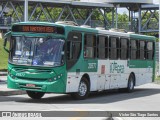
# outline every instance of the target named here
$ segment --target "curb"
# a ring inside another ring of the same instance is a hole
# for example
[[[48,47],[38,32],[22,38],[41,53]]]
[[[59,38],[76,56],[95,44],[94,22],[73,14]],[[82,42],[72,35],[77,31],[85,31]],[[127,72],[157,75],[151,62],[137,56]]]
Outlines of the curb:
[[[17,90],[14,90],[10,91],[0,91],[0,96],[5,96],[18,95],[26,94],[26,91]]]
[[[7,84],[7,81],[5,80],[0,80],[0,84]]]
[[[7,72],[0,72],[0,76],[7,76]]]

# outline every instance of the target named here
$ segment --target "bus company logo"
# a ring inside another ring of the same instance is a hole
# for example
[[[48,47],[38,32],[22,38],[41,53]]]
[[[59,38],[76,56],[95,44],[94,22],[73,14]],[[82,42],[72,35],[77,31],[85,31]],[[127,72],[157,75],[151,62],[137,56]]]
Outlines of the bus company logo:
[[[16,73],[16,76],[24,77],[25,75],[25,73]]]
[[[38,112],[10,112],[6,111],[8,112],[2,112],[2,116],[0,117],[42,117],[42,113]]]
[[[110,73],[114,73],[115,72],[120,73],[124,73],[124,65],[120,65],[114,61],[113,63],[110,63]]]
[[[97,64],[95,63],[88,63],[88,69],[96,69],[97,67],[96,68]]]

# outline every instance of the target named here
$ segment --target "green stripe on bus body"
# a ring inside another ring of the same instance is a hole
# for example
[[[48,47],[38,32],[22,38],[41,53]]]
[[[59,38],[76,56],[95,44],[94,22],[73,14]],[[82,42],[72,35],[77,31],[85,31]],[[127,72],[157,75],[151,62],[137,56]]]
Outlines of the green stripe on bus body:
[[[88,59],[85,60],[79,59],[75,65],[68,71],[71,72],[97,72],[98,66],[98,61],[94,59],[86,60]]]
[[[153,61],[137,60],[130,60],[129,63],[129,68],[146,68],[150,67],[153,68]]]
[[[130,35],[131,39],[141,40],[148,41],[155,41],[156,40],[155,37],[151,36],[148,36],[136,34],[132,34]]]

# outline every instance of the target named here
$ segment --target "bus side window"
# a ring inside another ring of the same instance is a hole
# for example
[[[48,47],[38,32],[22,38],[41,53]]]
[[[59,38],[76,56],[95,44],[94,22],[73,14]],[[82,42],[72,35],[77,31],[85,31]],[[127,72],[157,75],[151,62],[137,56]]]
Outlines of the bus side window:
[[[98,36],[97,45],[97,57],[101,59],[109,58],[108,57],[108,37],[104,36]]]
[[[140,41],[140,53],[139,51],[140,55],[140,59],[143,60],[145,59],[145,42],[144,41]]]
[[[109,49],[110,53],[109,54],[109,58],[114,60],[118,59],[119,43],[119,38],[114,37],[110,37],[109,42]]]
[[[130,58],[133,59],[137,59],[138,57],[138,45],[136,40],[131,40],[131,51]]]
[[[153,42],[147,42],[146,50],[147,48],[146,53],[146,58],[150,60],[152,60],[154,56],[152,55],[154,54],[153,49]]]
[[[96,36],[92,34],[85,34],[84,41],[84,57],[87,58],[95,58],[96,54]]]
[[[124,60],[128,58],[128,40],[125,38],[121,38],[120,41],[121,50],[120,53],[120,57],[123,61]]]

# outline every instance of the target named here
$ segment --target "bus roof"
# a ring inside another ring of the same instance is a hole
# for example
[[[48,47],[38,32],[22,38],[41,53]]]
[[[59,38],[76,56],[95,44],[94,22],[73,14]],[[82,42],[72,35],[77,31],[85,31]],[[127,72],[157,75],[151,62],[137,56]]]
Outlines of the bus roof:
[[[65,28],[67,28],[78,31],[82,31],[87,32],[89,31],[91,33],[96,33],[104,35],[110,35],[124,37],[130,38],[129,37],[137,39],[153,40],[155,40],[155,37],[154,36],[150,36],[138,34],[132,33],[119,32],[107,30],[103,30],[94,28],[83,27],[85,26],[81,27],[83,26],[76,26],[65,24],[54,23],[46,22],[18,22],[20,23],[15,23],[11,26],[18,25],[41,25],[48,26],[46,25],[52,26],[56,25],[61,26]]]

